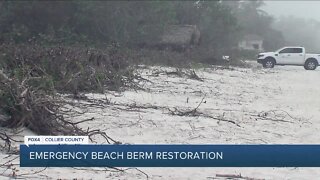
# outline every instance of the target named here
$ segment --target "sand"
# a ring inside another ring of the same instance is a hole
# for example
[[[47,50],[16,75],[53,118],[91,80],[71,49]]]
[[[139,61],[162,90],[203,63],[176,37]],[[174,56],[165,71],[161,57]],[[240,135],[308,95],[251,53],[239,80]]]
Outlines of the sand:
[[[86,94],[87,98],[102,99],[106,98],[119,105],[107,106],[103,108],[88,108],[82,116],[77,117],[74,121],[94,117],[95,120],[80,125],[84,128],[99,128],[115,139],[124,143],[137,144],[315,144],[320,143],[320,105],[319,94],[320,90],[319,79],[320,68],[315,71],[305,71],[303,67],[277,66],[273,69],[262,69],[259,65],[248,68],[218,69],[210,67],[195,70],[199,77],[203,78],[203,82],[173,75],[167,75],[164,71],[174,71],[174,68],[160,67],[146,67],[139,69],[143,77],[151,81],[139,84],[147,90],[128,90],[120,93],[110,92],[103,94]],[[258,179],[314,179],[320,176],[320,168],[148,168],[130,169],[123,172],[114,172],[100,168],[48,168],[41,172],[34,173],[44,168],[19,168],[19,158],[13,161],[14,165],[8,169],[4,166],[0,166],[0,179],[12,175],[14,170],[18,178],[47,179],[70,179],[74,178],[83,179],[147,179],[145,172],[150,179],[226,179],[216,174],[225,174],[240,175],[244,177]],[[201,103],[197,110],[209,116],[190,117],[186,116],[174,116],[169,112],[177,108],[181,110],[191,110]],[[0,165],[16,156],[8,156],[3,150],[0,154]],[[24,130],[13,137],[20,139],[25,135],[33,135],[30,131]],[[104,139],[97,136],[95,140],[98,144],[106,143]],[[128,105],[143,106],[148,108],[129,108]],[[10,134],[14,132],[7,129],[2,129]],[[234,121],[237,125],[222,120]]]

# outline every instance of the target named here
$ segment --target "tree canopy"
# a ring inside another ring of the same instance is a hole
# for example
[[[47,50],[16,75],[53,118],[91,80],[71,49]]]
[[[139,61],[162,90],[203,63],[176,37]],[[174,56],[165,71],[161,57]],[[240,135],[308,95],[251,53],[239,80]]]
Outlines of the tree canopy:
[[[259,35],[265,38],[265,47],[269,49],[275,46],[279,46],[283,40],[281,33],[272,29],[271,25],[273,18],[258,8],[264,3],[260,0],[252,1],[217,1],[199,0],[197,1],[2,1],[0,4],[0,41],[4,41],[25,42],[31,39],[40,39],[49,43],[65,43],[84,42],[89,44],[118,42],[124,45],[133,45],[140,41],[147,41],[152,39],[162,31],[166,26],[174,24],[188,24],[197,25],[201,32],[203,46],[210,47],[215,49],[228,48],[236,45],[243,35],[251,33]]]

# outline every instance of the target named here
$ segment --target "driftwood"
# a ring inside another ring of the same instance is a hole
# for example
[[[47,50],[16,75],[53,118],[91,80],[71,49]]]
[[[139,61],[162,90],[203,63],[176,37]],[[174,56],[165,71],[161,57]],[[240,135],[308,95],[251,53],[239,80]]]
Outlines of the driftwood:
[[[202,99],[199,104],[198,104],[196,108],[193,109],[183,110],[176,108],[173,109],[175,110],[167,109],[170,111],[171,115],[184,116],[202,116],[204,117],[213,119],[218,120],[218,123],[222,121],[225,122],[231,123],[239,127],[242,127],[239,124],[232,120],[229,120],[222,117],[215,117],[211,115],[206,114],[202,112],[198,111],[198,109],[203,102],[204,102],[204,98],[202,98]]]
[[[247,177],[242,176],[241,174],[237,175],[229,174],[216,174],[216,177],[219,177],[231,179],[237,179],[252,180],[262,180],[264,179],[259,179]]]
[[[4,141],[5,143],[4,147],[3,148],[3,149],[7,149],[9,152],[11,148],[11,138],[5,133],[0,132],[0,139]]]
[[[7,120],[0,122],[0,125],[5,127],[14,128],[25,126],[36,133],[41,134],[48,134],[52,135],[65,134],[74,135],[80,133],[80,130],[74,127],[71,122],[65,121],[62,115],[59,114],[59,109],[60,105],[56,101],[54,97],[46,95],[45,92],[39,91],[35,89],[28,85],[28,81],[30,80],[30,77],[26,77],[21,81],[7,77],[3,72],[0,72],[0,78],[2,86],[1,91],[3,91],[8,101],[4,102],[1,102],[0,107],[9,113],[11,117]]]
[[[292,116],[287,112],[282,110],[269,110],[271,111],[261,112],[257,115],[255,117],[256,120],[261,120],[272,121],[279,122],[290,123],[294,123],[295,120],[296,121],[298,121],[298,119]],[[289,119],[294,120],[293,122],[285,119]]]
[[[99,130],[84,130],[78,127],[79,124],[85,122],[94,120],[93,118],[77,122],[73,122],[70,120],[66,120],[64,116],[68,115],[66,110],[62,111],[61,109],[65,104],[65,102],[53,94],[48,96],[44,91],[34,88],[27,83],[33,77],[27,76],[21,81],[9,77],[0,70],[0,80],[1,86],[0,90],[6,99],[0,102],[0,108],[10,115],[10,117],[6,119],[1,119],[0,126],[11,128],[25,127],[40,135],[86,135],[90,137],[97,135],[100,135],[106,139],[108,143],[120,144],[121,143],[109,137],[106,133]],[[0,134],[1,139],[3,140],[10,149],[10,143],[11,139],[5,134]]]
[[[179,77],[184,77],[184,76],[190,79],[198,80],[199,81],[203,81],[203,79],[198,76],[194,70],[188,70],[184,71],[181,69],[180,68],[176,68],[176,70],[174,71],[165,71],[165,74],[170,75],[175,75]]]

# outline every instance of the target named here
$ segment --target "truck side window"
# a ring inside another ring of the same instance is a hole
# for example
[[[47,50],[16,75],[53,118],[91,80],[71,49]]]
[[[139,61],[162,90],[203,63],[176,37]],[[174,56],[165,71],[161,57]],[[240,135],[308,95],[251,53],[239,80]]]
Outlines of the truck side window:
[[[302,48],[292,48],[292,53],[302,53]]]
[[[280,54],[283,53],[302,53],[302,48],[287,48],[285,49],[284,49],[279,52]]]
[[[286,48],[284,49],[279,52],[280,54],[283,53],[291,53],[291,49],[293,48]]]

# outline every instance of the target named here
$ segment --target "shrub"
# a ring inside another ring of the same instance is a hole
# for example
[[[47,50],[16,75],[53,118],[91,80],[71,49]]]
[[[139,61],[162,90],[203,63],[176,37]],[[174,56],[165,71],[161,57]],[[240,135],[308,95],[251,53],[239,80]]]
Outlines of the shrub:
[[[37,44],[27,45],[19,45],[9,44],[9,45],[0,45],[0,57],[2,60],[1,67],[7,71],[9,77],[14,77],[20,80],[28,74],[34,77],[42,78],[41,83],[35,86],[41,87],[39,86],[45,87],[49,85],[53,85],[57,91],[76,93],[83,91],[97,91],[102,92],[104,89],[117,90],[126,85],[126,80],[123,76],[128,76],[128,73],[134,73],[129,68],[128,60],[120,53],[117,47],[111,46],[104,49],[99,49],[79,47],[66,47],[60,46],[48,47],[44,47]]]

